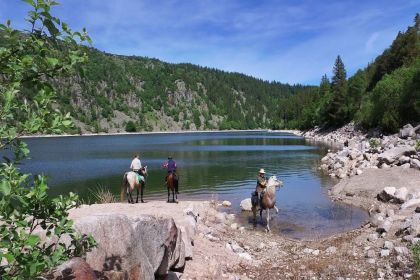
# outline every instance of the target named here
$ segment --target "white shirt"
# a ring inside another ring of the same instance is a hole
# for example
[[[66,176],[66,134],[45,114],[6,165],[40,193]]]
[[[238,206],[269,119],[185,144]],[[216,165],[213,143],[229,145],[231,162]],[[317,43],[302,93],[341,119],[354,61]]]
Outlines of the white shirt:
[[[136,158],[135,157],[132,161],[132,162],[130,166],[131,169],[135,171],[140,170],[142,167],[140,159]]]

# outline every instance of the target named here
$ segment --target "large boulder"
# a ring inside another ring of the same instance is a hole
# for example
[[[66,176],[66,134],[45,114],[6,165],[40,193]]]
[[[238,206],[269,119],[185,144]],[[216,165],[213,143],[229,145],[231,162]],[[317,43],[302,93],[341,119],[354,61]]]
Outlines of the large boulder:
[[[416,131],[420,126],[418,126],[415,128],[410,124],[406,124],[408,125],[404,125],[402,129],[400,129],[399,136],[400,138],[405,139],[409,137],[414,137],[416,133]]]
[[[107,214],[102,215],[98,214],[80,218],[75,221],[75,227],[81,234],[91,234],[97,242],[97,247],[86,255],[86,261],[94,270],[101,271],[118,271],[122,272],[130,279],[152,279],[165,276],[170,269],[183,267],[185,263],[185,249],[182,241],[181,231],[176,226],[172,218],[157,217],[145,215],[130,219],[126,215],[116,214]]]
[[[403,204],[401,205],[401,209],[414,208],[419,207],[420,205],[420,198],[414,198],[410,200],[409,200]]]
[[[382,163],[391,164],[392,164],[402,156],[405,155],[405,156],[409,156],[416,153],[416,151],[414,147],[404,145],[406,146],[400,146],[392,148],[380,154],[379,153],[378,160],[380,164]]]
[[[242,200],[240,204],[240,209],[241,207],[242,211],[252,211],[252,207],[251,198],[247,198],[247,199]]]

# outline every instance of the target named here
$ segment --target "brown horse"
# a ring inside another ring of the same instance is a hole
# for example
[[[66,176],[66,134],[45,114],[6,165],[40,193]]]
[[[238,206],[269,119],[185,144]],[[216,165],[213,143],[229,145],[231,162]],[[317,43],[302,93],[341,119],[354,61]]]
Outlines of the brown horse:
[[[166,182],[168,193],[168,199],[167,201],[169,204],[170,200],[170,191],[172,191],[172,202],[177,202],[177,196],[175,186],[176,188],[176,181],[175,176],[178,176],[174,173],[172,172],[167,176],[166,181]]]
[[[144,203],[143,196],[143,192],[145,185],[145,181],[139,181],[137,177],[139,175],[135,172],[131,171],[124,173],[123,180],[121,190],[121,203],[124,199],[124,192],[125,194],[126,192],[127,196],[128,203],[134,203],[134,200],[132,196],[132,192],[135,188],[136,189],[137,195],[136,199],[136,203],[138,203],[139,194],[139,190],[140,190],[141,196],[141,203]],[[144,178],[148,177],[147,176],[147,166],[143,166],[142,170]]]
[[[275,209],[277,214],[278,213],[278,209],[275,205],[276,201],[276,189],[282,185],[283,184],[282,182],[278,180],[276,176],[271,176],[268,181],[267,184],[265,191],[260,201],[260,209],[259,207],[261,220],[262,220],[262,211],[266,209],[267,215],[267,223],[266,227],[267,231],[270,231],[269,223],[270,217],[270,209]],[[256,226],[256,217],[257,209],[258,205],[253,204],[252,207],[253,214],[254,220],[254,226]]]

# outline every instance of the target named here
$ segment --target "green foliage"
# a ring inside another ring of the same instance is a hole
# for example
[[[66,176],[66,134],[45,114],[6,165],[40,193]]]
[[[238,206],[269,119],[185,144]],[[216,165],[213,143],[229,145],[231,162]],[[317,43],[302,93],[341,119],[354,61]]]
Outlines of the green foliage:
[[[410,247],[412,253],[414,262],[418,271],[420,271],[420,242],[416,242],[415,244]]]
[[[367,97],[362,104],[361,112],[358,116],[358,121],[365,126],[369,127],[374,126],[378,126],[383,130],[389,132],[395,132],[403,125],[410,122],[417,122],[420,118],[420,59],[416,59],[418,60],[410,66],[404,66],[396,70],[390,74],[386,74],[381,81],[378,82],[373,90]]]
[[[126,132],[136,132],[137,130],[136,126],[134,122],[130,120],[131,121],[128,121],[125,128]]]
[[[2,40],[0,52],[0,151],[8,150],[7,157],[3,158],[0,169],[0,259],[7,262],[0,269],[1,279],[34,279],[47,272],[69,258],[82,255],[95,245],[93,238],[78,235],[72,227],[73,223],[68,218],[68,211],[76,205],[77,196],[71,193],[67,197],[60,196],[51,200],[47,194],[47,186],[45,176],[36,176],[32,179],[30,174],[22,174],[17,165],[30,154],[27,146],[19,137],[24,134],[47,133],[59,133],[72,127],[70,116],[53,109],[54,100],[56,93],[49,81],[52,77],[71,74],[74,66],[86,60],[87,56],[79,49],[78,42],[91,41],[86,33],[74,32],[66,24],[50,14],[51,7],[57,5],[56,1],[40,0],[26,0],[33,10],[28,13],[27,21],[30,25],[30,31],[23,33],[14,30],[9,20],[5,25],[0,24],[0,33]],[[37,235],[42,230],[46,235],[46,240]],[[63,236],[69,237],[69,242],[63,243]]]
[[[418,153],[420,150],[420,140],[416,140],[415,147],[415,149]]]
[[[368,141],[371,148],[375,149],[379,148],[381,144],[381,140],[378,138],[370,138],[369,141]]]

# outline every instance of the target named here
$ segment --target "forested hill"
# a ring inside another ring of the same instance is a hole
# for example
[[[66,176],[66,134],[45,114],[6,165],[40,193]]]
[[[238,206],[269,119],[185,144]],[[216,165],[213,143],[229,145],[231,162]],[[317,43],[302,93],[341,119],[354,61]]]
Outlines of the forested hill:
[[[365,68],[358,71],[352,77],[348,78],[343,60],[338,56],[332,69],[333,75],[330,81],[324,74],[319,87],[284,84],[264,81],[238,73],[231,73],[189,64],[170,64],[154,59],[111,55],[89,48],[89,62],[80,74],[70,79],[58,81],[60,107],[74,116],[78,130],[98,132],[169,130],[283,128],[308,128],[316,126],[338,127],[352,120],[366,128],[378,127],[385,132],[394,132],[406,123],[420,123],[420,17],[417,13],[413,25],[398,33],[391,46]]]
[[[420,123],[420,17],[417,13],[413,26],[408,27],[405,32],[399,32],[390,47],[386,50],[364,69],[359,70],[347,80],[345,66],[340,56],[336,59],[333,69],[333,76],[331,81],[324,75],[321,80],[319,91],[319,98],[313,103],[305,108],[296,121],[297,125],[302,128],[309,128],[317,125],[329,127],[334,126],[340,126],[352,120],[366,128],[379,128],[384,132],[395,132],[402,126],[408,123],[416,124]]]
[[[390,47],[386,50],[365,68],[358,71],[348,79],[343,59],[338,56],[332,68],[333,75],[331,81],[326,75],[322,76],[320,86],[291,85],[265,81],[241,74],[222,71],[190,64],[172,64],[144,57],[112,55],[90,48],[85,48],[90,60],[72,76],[53,80],[57,93],[57,107],[65,112],[71,112],[76,127],[70,133],[101,132],[199,130],[217,129],[294,128],[310,128],[315,126],[338,127],[352,120],[366,128],[379,127],[385,132],[393,132],[406,123],[416,124],[420,122],[420,17],[417,13],[413,25],[403,32],[399,32]],[[8,44],[0,33],[0,46]]]
[[[271,128],[279,126],[279,112],[283,112],[282,118],[288,114],[284,121],[292,122],[303,108],[305,103],[309,103],[318,93],[317,87],[312,86],[292,85],[264,81],[238,73],[231,73],[189,64],[172,64],[144,57],[112,55],[93,49],[88,50],[89,62],[79,74],[65,80],[56,81],[59,95],[58,102],[62,110],[70,112],[79,131],[104,132],[131,131],[231,129]],[[295,103],[291,104],[290,96],[296,96]]]

